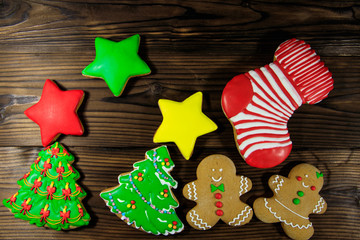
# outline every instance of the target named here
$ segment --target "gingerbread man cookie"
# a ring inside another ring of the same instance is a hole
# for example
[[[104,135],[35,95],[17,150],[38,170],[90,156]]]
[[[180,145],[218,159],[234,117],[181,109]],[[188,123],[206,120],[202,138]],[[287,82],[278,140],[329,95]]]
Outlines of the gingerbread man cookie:
[[[234,226],[238,226],[243,225],[249,222],[253,216],[253,212],[251,207],[240,200],[239,197],[250,190],[252,187],[252,183],[250,179],[246,177],[236,175],[236,169],[234,164],[231,159],[223,155],[211,155],[202,160],[197,169],[197,177],[198,179],[185,185],[183,190],[183,194],[187,199],[197,202],[196,206],[188,212],[186,218],[189,224],[194,228],[200,230],[207,230],[214,226],[220,219],[229,225]]]
[[[324,182],[322,173],[315,167],[309,164],[299,164],[290,171],[288,178],[278,175],[273,175],[268,182],[269,186],[275,195],[270,198],[260,198],[256,199],[253,206],[255,214],[260,220],[266,223],[271,223],[280,222],[284,231],[290,238],[297,239],[308,239],[313,235],[314,231],[312,224],[309,220],[309,213],[321,214],[326,211],[327,205],[324,199],[319,194]]]

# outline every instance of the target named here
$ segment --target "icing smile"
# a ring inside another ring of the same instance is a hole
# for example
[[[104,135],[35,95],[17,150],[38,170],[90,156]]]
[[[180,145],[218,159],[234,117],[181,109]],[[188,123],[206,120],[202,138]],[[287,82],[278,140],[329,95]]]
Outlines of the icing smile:
[[[220,177],[217,179],[216,180],[213,176],[212,179],[212,180],[216,182],[218,182],[222,180],[222,177]]]
[[[302,186],[306,188],[310,187],[309,186],[304,184],[304,182],[302,182]]]

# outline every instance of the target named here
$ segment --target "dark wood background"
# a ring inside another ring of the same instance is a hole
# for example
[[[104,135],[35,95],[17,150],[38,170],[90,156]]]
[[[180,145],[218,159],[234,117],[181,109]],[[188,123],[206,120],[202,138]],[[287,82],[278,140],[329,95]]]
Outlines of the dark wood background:
[[[253,182],[253,189],[241,198],[251,205],[255,198],[269,192],[267,180],[271,175],[279,173],[287,175],[291,167],[301,162],[313,163],[325,173],[325,184],[321,194],[329,204],[325,215],[310,215],[315,229],[314,239],[360,239],[360,74],[360,3],[356,1],[268,1],[223,1],[219,0],[195,1],[146,0],[142,1],[88,0],[0,0],[0,199],[8,198],[19,189],[16,181],[28,171],[38,152],[42,150],[38,126],[22,113],[38,101],[46,78],[54,80],[64,89],[83,89],[87,97],[78,112],[87,132],[84,136],[64,136],[59,139],[77,158],[73,165],[81,174],[80,183],[89,194],[83,201],[92,218],[90,226],[61,232],[37,227],[15,217],[0,203],[0,239],[110,239],[114,238],[139,239],[190,239],[287,239],[279,224],[265,224],[255,218],[245,226],[234,228],[220,222],[209,231],[195,231],[186,223],[185,214],[195,204],[181,195],[183,185],[195,179],[196,166],[206,156],[217,153],[227,155],[236,163],[237,173],[249,177]],[[293,145],[292,153],[284,163],[271,169],[258,169],[248,166],[240,157],[234,143],[232,127],[221,110],[220,97],[225,84],[234,76],[269,63],[278,44],[291,37],[305,40],[316,50],[333,74],[335,88],[325,100],[315,105],[305,105],[296,111],[288,123]],[[197,91],[204,92],[203,111],[219,125],[217,131],[199,138],[191,160],[185,161],[173,143],[167,144],[176,166],[171,174],[180,184],[174,192],[181,205],[176,211],[185,224],[184,232],[173,236],[154,236],[131,228],[109,211],[99,194],[101,190],[117,185],[117,176],[121,173],[131,171],[133,163],[143,159],[145,151],[158,146],[151,141],[163,118],[156,102],[161,98],[181,101]],[[130,80],[121,97],[114,97],[103,80],[83,77],[80,72],[95,58],[94,39],[98,36],[118,41],[137,33],[142,37],[139,53],[152,69],[151,75]]]

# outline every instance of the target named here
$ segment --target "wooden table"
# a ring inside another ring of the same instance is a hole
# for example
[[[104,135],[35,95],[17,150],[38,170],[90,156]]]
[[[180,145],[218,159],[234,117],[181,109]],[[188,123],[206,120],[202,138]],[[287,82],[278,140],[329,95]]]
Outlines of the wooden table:
[[[37,227],[14,217],[4,206],[0,204],[0,239],[7,239],[119,239],[152,239],[156,237],[130,227],[110,212],[99,195],[101,190],[117,185],[118,174],[133,170],[132,163],[143,159],[146,151],[160,145],[153,143],[153,135],[163,119],[157,104],[160,98],[181,101],[197,91],[204,93],[203,112],[217,123],[219,130],[198,138],[192,159],[185,161],[174,143],[167,144],[176,166],[171,174],[180,184],[174,192],[180,203],[177,213],[186,225],[184,231],[178,235],[155,238],[200,239],[287,239],[279,224],[264,224],[254,217],[250,223],[241,227],[230,227],[221,222],[208,231],[195,231],[186,223],[185,214],[195,204],[182,196],[182,188],[188,182],[195,180],[196,167],[202,159],[211,154],[224,154],[235,162],[238,174],[245,175],[253,181],[253,189],[240,198],[251,205],[256,198],[266,193],[272,195],[266,182],[270,176],[279,173],[286,176],[294,165],[301,162],[313,164],[324,172],[325,184],[321,193],[328,203],[328,211],[323,215],[310,215],[315,231],[314,239],[360,239],[360,233],[360,119],[360,7],[357,1],[166,1],[67,0],[59,1],[36,0],[1,0],[0,5],[0,168],[0,199],[8,198],[18,190],[17,180],[27,173],[38,152],[42,150],[39,127],[24,115],[24,111],[39,100],[45,80],[52,79],[64,89],[83,89],[87,96],[78,112],[87,132],[82,136],[63,136],[58,139],[77,157],[73,165],[82,175],[78,181],[89,195],[83,201],[92,218],[90,226],[68,231],[56,231]],[[333,74],[334,88],[327,99],[315,105],[304,105],[295,112],[288,125],[294,147],[287,160],[278,166],[270,169],[258,169],[248,166],[242,159],[235,146],[232,127],[222,112],[220,97],[225,84],[235,75],[263,66],[271,61],[276,47],[283,41],[293,37],[305,40],[316,50]],[[95,58],[94,39],[99,36],[118,42],[136,33],[141,34],[140,55],[151,67],[152,75],[131,79],[121,97],[114,97],[103,80],[81,76],[81,71]]]

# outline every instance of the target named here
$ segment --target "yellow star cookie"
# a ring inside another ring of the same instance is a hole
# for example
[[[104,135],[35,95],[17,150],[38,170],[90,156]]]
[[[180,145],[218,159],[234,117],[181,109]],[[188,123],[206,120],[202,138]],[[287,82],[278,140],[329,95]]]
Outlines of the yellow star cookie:
[[[217,125],[202,112],[202,92],[197,92],[183,101],[184,102],[178,102],[164,99],[160,99],[158,103],[163,116],[163,121],[157,130],[154,136],[154,143],[174,142],[178,147],[184,158],[188,160],[191,156],[195,145],[196,139],[200,136],[211,132],[217,130]]]

